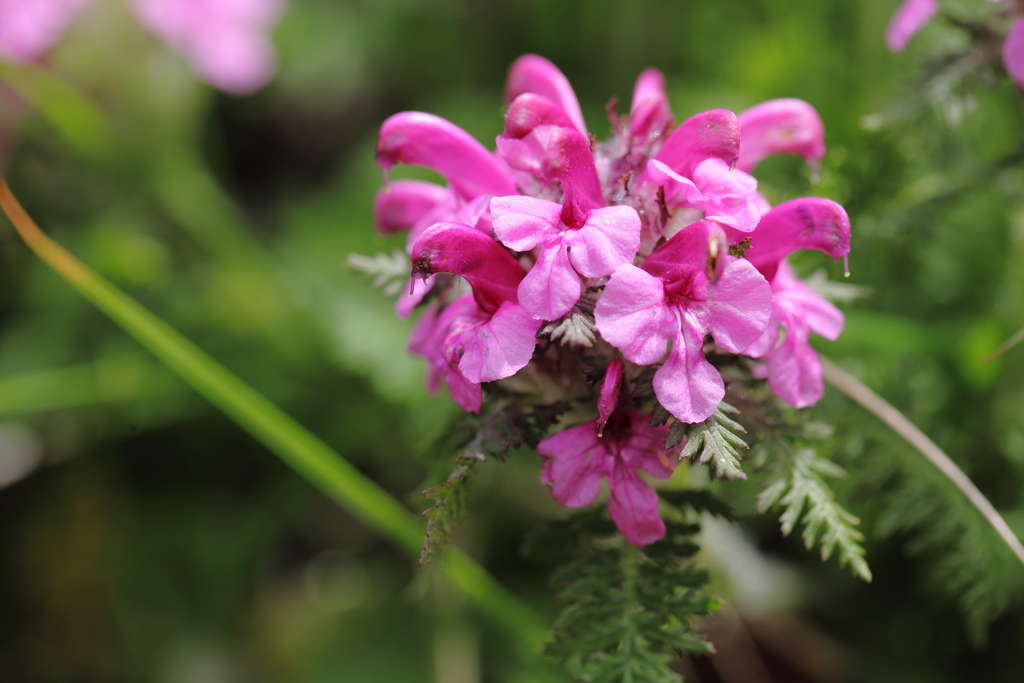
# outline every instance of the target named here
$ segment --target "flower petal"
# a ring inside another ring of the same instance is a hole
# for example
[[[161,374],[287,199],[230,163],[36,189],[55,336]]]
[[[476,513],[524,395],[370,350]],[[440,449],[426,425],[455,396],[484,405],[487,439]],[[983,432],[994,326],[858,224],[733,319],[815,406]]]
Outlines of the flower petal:
[[[563,229],[560,219],[562,208],[558,203],[532,197],[515,195],[491,198],[491,219],[496,238],[510,249],[519,252],[526,252],[540,244],[556,239]]]
[[[804,197],[785,202],[775,207],[763,216],[751,237],[751,245],[744,255],[769,281],[774,278],[779,262],[790,253],[799,249],[817,249],[837,259],[848,254],[850,250],[850,222],[845,210],[835,202],[824,198]]]
[[[559,238],[541,246],[537,261],[523,279],[518,288],[518,299],[520,304],[534,319],[553,321],[568,313],[579,299],[582,290],[579,276],[570,263],[567,247]]]
[[[737,166],[742,171],[751,172],[761,160],[768,156],[781,153],[798,155],[815,166],[825,154],[824,127],[817,111],[809,103],[793,98],[782,98],[763,102],[741,113],[738,118],[741,132],[740,156]]]
[[[490,237],[473,227],[459,223],[441,222],[428,227],[411,248],[412,270],[414,275],[425,276],[441,272],[447,272],[465,277],[472,287],[475,300],[484,311],[493,313],[505,302],[516,303],[516,292],[526,272],[515,258]]]
[[[785,318],[786,336],[782,343],[767,356],[767,370],[769,386],[776,395],[796,408],[804,408],[815,404],[823,394],[822,368],[819,356],[809,344],[807,327],[794,318]]]
[[[600,429],[604,427],[611,415],[618,406],[624,371],[624,365],[621,359],[615,358],[608,365],[601,387],[597,405],[599,414],[598,422],[599,428],[599,437],[601,434]]]
[[[707,300],[698,305],[707,309],[705,317],[710,332],[718,346],[733,353],[740,353],[759,338],[771,319],[773,294],[771,287],[762,275],[746,260],[726,255],[726,265],[721,277],[709,287]]]
[[[1003,45],[1003,53],[1004,63],[1008,71],[1021,87],[1024,87],[1024,19],[1019,19],[1011,29]]]
[[[740,131],[738,119],[733,112],[723,109],[715,109],[696,114],[685,121],[673,131],[654,158],[664,163],[675,172],[687,177],[692,177],[693,171],[700,162],[712,157],[722,159],[729,167],[734,166],[739,157],[740,143]]]
[[[679,322],[675,313],[667,305],[662,280],[630,264],[624,264],[614,272],[595,308],[596,327],[604,339],[620,350],[626,359],[641,365],[651,365],[665,356],[669,340],[679,333]]]
[[[442,118],[422,112],[403,112],[389,117],[381,127],[377,147],[377,161],[385,170],[399,163],[423,165],[441,174],[462,199],[468,200],[482,194],[501,195],[517,194],[515,183],[509,172],[487,149],[462,129]]]
[[[665,525],[658,512],[658,496],[648,483],[641,478],[638,472],[618,459],[609,477],[609,486],[611,493],[608,505],[609,514],[617,527],[629,543],[638,547],[657,541],[665,535],[666,530]]]
[[[586,277],[593,278],[606,277],[621,265],[632,262],[640,246],[641,220],[636,210],[629,206],[612,206],[594,210],[589,213],[583,226],[577,230],[567,230],[563,235],[563,240],[570,248],[569,257],[576,271]]]
[[[887,46],[891,52],[899,52],[903,50],[910,39],[930,21],[939,11],[937,0],[905,0],[894,13],[887,27],[885,37]]]
[[[471,382],[487,382],[510,377],[528,364],[532,357],[537,342],[536,334],[541,322],[533,319],[518,305],[506,302],[493,315],[462,333],[460,341],[463,351],[458,366],[460,372]]]
[[[704,332],[699,321],[685,315],[681,334],[676,337],[674,346],[663,366],[656,372],[653,382],[654,390],[660,404],[682,422],[695,423],[705,420],[713,413],[725,395],[724,383],[718,372],[705,358],[702,351]]]
[[[17,0],[0,3],[0,58],[13,62],[33,61],[39,58],[51,48],[85,8],[92,4],[93,0]]]
[[[693,181],[678,174],[662,162],[654,159],[648,161],[640,183],[655,187],[663,187],[666,206],[672,208],[684,206],[696,206],[709,199],[697,188]]]
[[[629,116],[629,128],[634,138],[643,141],[660,136],[671,124],[674,118],[665,92],[665,80],[663,75],[658,69],[648,68],[640,74],[635,84]]]
[[[697,206],[705,211],[705,220],[714,221],[743,232],[749,232],[755,229],[760,219],[760,213],[758,209],[757,182],[752,176],[738,169],[732,169],[721,160],[716,158],[711,158],[702,162],[695,168],[693,176],[694,183],[707,198]]]
[[[510,105],[505,117],[504,136],[517,139],[523,138],[539,126],[546,125],[552,125],[560,127],[576,127],[563,109],[550,99],[534,93],[524,93],[515,98]]]
[[[505,97],[507,102],[511,102],[521,94],[532,93],[545,97],[560,107],[574,124],[579,133],[586,135],[587,131],[578,101],[568,80],[558,68],[548,60],[536,54],[527,54],[518,58],[510,68],[506,84]]]
[[[374,201],[374,216],[377,229],[384,234],[390,234],[409,229],[427,213],[450,198],[452,191],[434,183],[417,180],[396,180],[386,184],[377,191]]]
[[[562,505],[569,507],[582,507],[593,503],[599,494],[601,479],[612,471],[613,457],[607,450],[598,436],[598,427],[595,420],[559,432],[538,443],[537,451],[544,459],[541,481],[550,487],[553,498]]]
[[[838,338],[845,326],[845,318],[842,312],[795,275],[787,261],[783,260],[772,283],[772,288],[775,298],[774,305],[785,309],[801,319],[812,331],[825,338],[833,341]]]

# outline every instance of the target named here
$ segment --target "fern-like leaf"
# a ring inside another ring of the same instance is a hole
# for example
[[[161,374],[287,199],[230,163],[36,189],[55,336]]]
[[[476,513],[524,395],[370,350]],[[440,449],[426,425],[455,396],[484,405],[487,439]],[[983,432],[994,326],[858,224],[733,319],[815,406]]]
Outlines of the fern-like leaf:
[[[864,557],[865,552],[862,546],[863,535],[856,527],[860,521],[836,501],[834,493],[825,481],[827,477],[840,478],[845,476],[844,470],[831,461],[818,457],[815,449],[805,448],[779,458],[775,465],[775,472],[758,498],[757,510],[760,514],[777,504],[785,509],[780,519],[783,535],[790,535],[802,517],[804,528],[802,536],[805,545],[809,550],[819,543],[823,561],[828,559],[837,551],[840,565],[848,565],[855,574],[866,581],[871,581],[872,575]]]
[[[699,527],[668,519],[666,538],[643,548],[634,548],[615,533],[604,510],[586,511],[561,524],[561,532],[548,541],[563,539],[580,552],[556,572],[553,581],[560,589],[558,600],[565,606],[554,627],[554,638],[547,648],[549,653],[563,658],[581,680],[608,683],[679,683],[680,677],[667,666],[681,652],[704,654],[712,651],[710,645],[689,628],[692,618],[708,614],[716,605],[703,590],[708,581],[707,573],[693,566],[691,558],[699,549],[690,539]],[[683,504],[713,507],[724,513],[723,505],[699,495]]]
[[[371,257],[353,253],[348,256],[347,263],[348,267],[370,276],[373,286],[381,290],[385,296],[394,296],[400,293],[407,283],[411,272],[411,266],[409,258],[404,252],[396,250],[390,254],[379,253]]]
[[[676,447],[686,435],[687,442],[681,454],[682,458],[691,458],[699,453],[698,464],[711,463],[718,477],[732,479],[747,479],[740,462],[741,458],[738,449],[748,449],[747,445],[735,432],[746,433],[742,425],[728,417],[727,413],[738,413],[737,409],[723,401],[710,417],[703,422],[690,425],[678,422],[672,425],[666,441],[666,448]]]
[[[472,474],[480,460],[471,459],[457,462],[447,480],[441,484],[423,491],[423,495],[435,503],[421,514],[428,520],[419,562],[421,568],[427,565],[448,543],[455,529],[465,516],[469,488]]]

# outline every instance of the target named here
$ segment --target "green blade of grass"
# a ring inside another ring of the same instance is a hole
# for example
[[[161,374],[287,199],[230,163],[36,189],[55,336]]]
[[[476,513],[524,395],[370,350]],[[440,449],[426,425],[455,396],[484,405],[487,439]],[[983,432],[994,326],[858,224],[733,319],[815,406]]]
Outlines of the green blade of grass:
[[[193,388],[304,477],[370,527],[382,533],[414,557],[420,553],[424,524],[400,503],[314,435],[160,319],[138,304],[42,233],[15,198],[4,180],[0,177],[0,205],[26,244],[68,283],[163,362]],[[545,671],[548,664],[540,659],[540,649],[547,636],[547,625],[541,617],[502,586],[476,562],[456,548],[449,548],[440,564],[445,576],[485,613],[510,630],[517,640],[519,653]]]

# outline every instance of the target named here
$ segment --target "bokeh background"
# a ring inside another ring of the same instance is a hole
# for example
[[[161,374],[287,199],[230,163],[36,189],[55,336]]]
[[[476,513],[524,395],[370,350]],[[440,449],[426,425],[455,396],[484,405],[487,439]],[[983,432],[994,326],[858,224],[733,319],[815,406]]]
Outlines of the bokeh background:
[[[402,248],[372,231],[371,199],[382,178],[372,158],[376,127],[391,113],[412,108],[443,115],[490,145],[502,127],[501,93],[507,67],[520,53],[537,52],[554,61],[572,80],[591,130],[602,131],[610,96],[626,109],[635,76],[648,65],[663,69],[677,118],[718,106],[738,111],[773,97],[801,97],[816,106],[825,122],[829,151],[818,179],[797,158],[770,158],[756,172],[771,201],[812,193],[843,202],[853,219],[852,286],[845,336],[818,347],[896,405],[949,452],[1024,535],[1024,345],[987,364],[981,359],[1024,324],[1024,94],[970,49],[970,32],[936,21],[900,56],[886,52],[882,33],[896,0],[634,0],[292,0],[274,35],[281,63],[276,80],[252,97],[229,97],[197,82],[184,63],[136,25],[121,1],[98,2],[39,66],[0,65],[0,167],[30,213],[56,239],[256,387],[412,508],[427,507],[418,491],[436,482],[445,455],[436,438],[458,411],[446,396],[424,396],[421,364],[403,351],[408,324],[393,317],[390,302],[344,265],[347,255]],[[0,682],[469,682],[530,680],[510,641],[443,584],[337,507],[190,390],[36,259],[0,219]],[[706,626],[723,654],[677,664],[694,681],[1024,681],[1024,573],[996,537],[920,457],[853,403],[830,390],[812,415],[837,426],[826,452],[851,473],[836,492],[862,522],[875,581],[868,585],[778,532],[777,515],[753,516],[757,482],[717,484],[688,472],[735,505],[742,527],[710,526],[704,557],[727,608]],[[538,481],[539,457],[525,451],[485,466],[457,543],[551,619],[557,613],[545,558],[522,555],[522,540],[560,512]],[[797,260],[798,271],[841,280],[841,267],[813,253]],[[964,0],[942,5],[960,17],[985,17],[989,4]],[[398,169],[396,177],[432,177],[426,170]]]

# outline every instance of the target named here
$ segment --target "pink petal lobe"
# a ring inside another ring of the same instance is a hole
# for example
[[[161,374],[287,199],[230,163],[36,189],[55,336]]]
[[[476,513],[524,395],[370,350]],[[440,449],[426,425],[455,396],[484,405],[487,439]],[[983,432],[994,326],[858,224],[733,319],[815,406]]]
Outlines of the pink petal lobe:
[[[614,460],[612,454],[608,452],[598,436],[597,422],[592,421],[559,432],[541,441],[536,450],[544,459],[541,481],[550,487],[552,496],[559,503],[568,507],[582,507],[593,503],[599,493],[601,480],[611,472]]]
[[[540,325],[540,321],[532,319],[521,307],[506,301],[493,316],[464,332],[461,338],[463,353],[458,365],[459,370],[468,381],[476,383],[493,381],[511,376],[529,363],[536,345],[536,333]]]
[[[693,181],[676,173],[661,161],[652,159],[647,162],[642,181],[651,186],[664,188],[665,203],[669,207],[696,206],[709,200],[697,187]]]
[[[768,383],[773,392],[782,399],[796,408],[804,408],[815,404],[823,395],[822,367],[819,356],[808,343],[808,332],[806,327],[793,321],[786,328],[786,339],[767,358]]]
[[[762,217],[751,238],[751,245],[744,255],[768,280],[773,279],[780,261],[791,252],[800,249],[817,249],[837,259],[847,255],[850,250],[850,222],[845,210],[834,201],[815,197],[804,197],[785,202],[775,207]]]
[[[771,318],[773,296],[771,287],[762,275],[746,260],[725,255],[726,264],[720,279],[709,287],[707,301],[702,305],[708,308],[707,318],[710,332],[718,346],[733,353],[741,353],[761,336]]]
[[[653,386],[657,397],[662,406],[683,423],[696,423],[705,420],[713,413],[725,395],[724,383],[718,372],[705,358],[702,351],[704,331],[699,322],[688,315],[684,317],[682,334],[676,337],[674,346],[663,366],[654,375]]]
[[[598,400],[598,408],[599,416],[598,421],[599,431],[597,435],[601,436],[601,431],[611,415],[618,406],[624,371],[624,364],[621,359],[615,358],[608,365],[602,384]]]
[[[527,274],[518,287],[518,300],[527,313],[538,320],[556,320],[569,312],[578,300],[582,291],[579,276],[571,264],[566,246],[559,238],[541,247],[537,261]]]
[[[492,223],[496,238],[510,249],[519,252],[527,252],[540,244],[556,239],[564,228],[561,224],[560,218],[562,207],[557,203],[532,197],[515,195],[511,196],[492,198],[490,202]]]
[[[834,341],[839,337],[845,326],[845,318],[842,312],[794,274],[790,265],[784,260],[780,265],[777,273],[771,284],[775,299],[775,305],[783,307],[801,318],[812,331],[829,340]]]
[[[629,118],[630,131],[635,138],[648,139],[662,134],[672,124],[673,116],[665,91],[665,80],[663,75],[658,69],[648,68],[640,74],[635,84]]]
[[[679,330],[679,321],[675,313],[668,307],[663,284],[660,279],[630,264],[624,264],[614,272],[595,308],[595,316],[597,329],[605,340],[620,350],[626,359],[641,365],[652,365],[664,356],[670,339],[677,335]]]
[[[506,101],[511,102],[524,93],[533,93],[544,97],[555,103],[568,117],[573,123],[577,131],[586,136],[586,127],[578,101],[568,80],[558,68],[548,60],[536,54],[527,54],[518,58],[510,68],[506,84],[505,95]]]
[[[637,471],[618,458],[609,476],[609,486],[611,493],[608,505],[609,514],[617,527],[629,543],[637,547],[643,546],[658,540],[664,536],[666,531],[665,525],[658,512],[658,495],[647,482],[642,479]]]
[[[464,295],[438,313],[436,305],[427,309],[414,327],[408,342],[408,347],[411,352],[424,357],[427,361],[427,388],[430,393],[436,392],[442,378],[445,382],[453,399],[460,408],[470,412],[480,412],[482,397],[480,385],[466,379],[458,369],[458,338],[460,333],[480,320],[482,313],[470,295]]]
[[[910,39],[928,23],[939,11],[937,0],[904,0],[893,15],[887,27],[885,35],[886,43],[890,51],[899,52],[905,48]]]
[[[410,278],[410,283],[408,287],[403,288],[403,292],[399,294],[395,304],[395,312],[398,317],[405,319],[414,311],[416,306],[420,303],[431,289],[433,282],[433,276],[429,276],[425,280],[415,277]]]
[[[429,227],[417,240],[411,250],[413,275],[426,276],[441,272],[446,272],[465,277],[472,287],[475,300],[484,311],[493,313],[505,302],[516,303],[516,293],[526,271],[503,247],[481,231],[465,224],[441,222]]]
[[[569,230],[564,233],[563,240],[570,248],[569,257],[576,271],[587,278],[607,277],[621,265],[632,262],[640,246],[641,220],[636,210],[629,206],[612,206],[594,210],[589,213],[583,226],[577,230]]]
[[[685,121],[673,131],[654,158],[666,164],[669,168],[683,176],[690,177],[698,164],[709,158],[719,158],[731,167],[738,161],[740,148],[740,131],[738,119],[733,112],[723,109],[715,109],[696,114]]]
[[[703,273],[707,266],[710,236],[716,224],[705,221],[700,221],[687,226],[656,249],[644,262],[642,266],[643,270],[668,283],[692,282],[694,286],[701,286],[695,279],[694,273]]]
[[[374,201],[374,216],[377,229],[384,234],[390,234],[409,229],[414,225],[427,213],[449,199],[451,193],[448,189],[431,182],[415,180],[395,180],[381,187],[376,194]]]
[[[462,129],[442,118],[422,112],[403,112],[389,117],[382,125],[379,135],[376,154],[378,162],[385,170],[399,163],[422,165],[434,170],[444,177],[461,198],[467,200],[483,194],[499,196],[517,194],[515,183],[509,172],[487,149]]]
[[[705,211],[705,220],[711,220],[733,228],[742,232],[749,232],[754,230],[760,219],[756,195],[757,181],[753,177],[738,169],[732,169],[721,160],[716,158],[710,158],[700,163],[694,170],[693,179],[695,184],[707,198],[698,205]]]
[[[1018,19],[1010,31],[1003,46],[1003,59],[1007,70],[1020,86],[1024,89],[1024,19]]]
[[[809,103],[793,98],[783,98],[763,102],[739,114],[741,137],[740,157],[737,166],[741,171],[750,172],[765,157],[781,153],[798,155],[815,166],[825,154],[824,127],[816,110]]]
[[[504,136],[516,139],[522,139],[540,125],[552,125],[558,127],[575,127],[575,125],[558,105],[548,98],[532,93],[525,93],[515,98],[510,105],[505,119]]]

